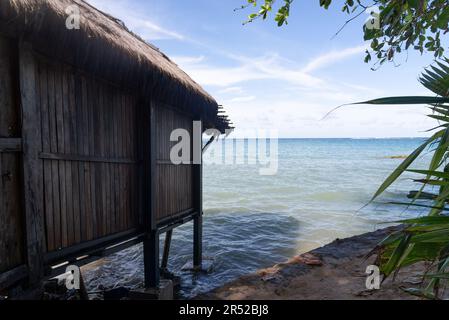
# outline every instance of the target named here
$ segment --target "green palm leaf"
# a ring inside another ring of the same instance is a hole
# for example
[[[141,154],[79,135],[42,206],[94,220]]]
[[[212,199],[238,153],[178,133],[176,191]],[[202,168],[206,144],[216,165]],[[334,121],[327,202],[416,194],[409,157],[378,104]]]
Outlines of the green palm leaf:
[[[449,279],[446,269],[449,265],[449,217],[441,214],[448,211],[445,207],[449,200],[449,165],[445,166],[449,158],[449,60],[445,58],[444,62],[439,61],[424,72],[418,80],[437,96],[431,97],[418,96],[390,97],[372,100],[351,104],[356,105],[366,104],[371,105],[405,105],[428,104],[433,113],[427,116],[441,123],[430,131],[438,130],[415,150],[388,176],[375,193],[370,202],[376,199],[402,175],[405,171],[426,176],[422,178],[413,180],[423,184],[420,191],[415,194],[412,203],[392,202],[397,205],[424,207],[429,209],[428,216],[419,218],[395,221],[406,225],[403,229],[390,235],[377,246],[379,268],[386,277],[396,272],[402,267],[422,261],[435,261],[439,263],[437,272],[427,275],[431,280],[424,289],[408,289],[410,293],[418,292],[429,298],[433,298],[438,296],[439,281]],[[432,156],[427,170],[408,169],[426,148],[431,148]],[[420,195],[426,185],[437,187],[439,192],[428,201],[433,201],[432,205],[413,203]]]

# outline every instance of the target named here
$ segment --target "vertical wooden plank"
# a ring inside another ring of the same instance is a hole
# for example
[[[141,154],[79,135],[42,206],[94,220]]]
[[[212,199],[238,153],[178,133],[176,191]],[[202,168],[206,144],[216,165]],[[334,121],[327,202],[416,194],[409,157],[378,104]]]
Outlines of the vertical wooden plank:
[[[73,221],[74,228],[73,229],[74,235],[73,239],[74,243],[81,243],[80,222],[80,217],[79,174],[79,162],[72,162],[71,165],[72,189],[72,199]],[[76,131],[77,123],[77,109],[76,111],[77,103],[77,92],[75,82],[76,81],[74,72],[71,72],[69,76],[69,105],[70,123],[69,128],[70,136],[71,152],[78,155],[78,146],[79,144],[78,139],[77,129]]]
[[[96,107],[95,103],[96,95],[96,83],[93,79],[89,78],[88,95],[88,115],[89,137],[88,145],[89,149],[89,155],[95,156],[95,140],[96,126],[94,123],[94,110]],[[96,198],[95,177],[96,163],[89,163],[90,169],[90,193],[91,191],[90,200],[90,209],[91,229],[92,239],[97,238],[98,234],[97,216],[95,200]]]
[[[24,263],[24,245],[23,218],[21,192],[21,182],[20,153],[0,153],[0,272],[7,271],[23,263]],[[16,42],[0,36],[0,138],[20,137],[19,104],[17,100],[18,90],[18,54]]]
[[[102,137],[101,134],[100,121],[101,117],[100,110],[102,101],[101,89],[101,85],[95,82],[94,93],[94,104],[92,109],[94,129],[94,135],[93,139],[94,147],[94,155],[99,157],[101,153],[100,142]],[[97,235],[96,238],[101,237],[105,235],[104,229],[102,203],[102,194],[101,187],[103,178],[101,170],[102,164],[98,163],[94,163],[95,171],[95,193],[96,195],[94,201],[96,210],[97,222],[97,226],[95,231]]]
[[[135,203],[134,222],[134,226],[141,226],[141,222],[140,220],[141,214],[141,210],[140,195],[141,191],[139,179],[140,174],[139,169],[139,164],[133,165],[134,185],[135,189],[133,193],[135,196]],[[140,144],[141,146],[140,133],[141,127],[139,119],[139,112],[138,108],[137,99],[133,97],[133,107],[134,113],[133,118],[134,124],[133,128],[134,134],[134,158],[140,162],[142,158],[139,149]]]
[[[61,70],[62,82],[62,97],[63,103],[62,107],[63,113],[63,120],[64,134],[63,138],[64,144],[64,153],[68,154],[72,153],[73,136],[71,134],[71,116],[70,107],[69,70],[65,67]],[[73,208],[73,197],[72,164],[70,161],[63,161],[65,184],[65,190],[66,198],[61,200],[66,202],[67,230],[67,245],[70,246],[75,243]]]
[[[55,106],[56,118],[58,153],[65,153],[64,114],[63,85],[63,77],[61,65],[58,65],[55,71]],[[58,167],[60,198],[59,196],[61,220],[61,241],[64,248],[68,246],[68,223],[67,212],[66,189],[65,161],[58,161]]]
[[[100,101],[98,107],[99,116],[98,120],[99,132],[99,151],[101,157],[106,157],[105,150],[105,141],[108,137],[105,133],[105,115],[108,110],[105,101],[105,92],[104,88],[100,84],[99,89],[99,95]],[[106,172],[106,164],[102,163],[99,168],[101,174],[101,178],[98,184],[99,189],[98,191],[101,197],[101,205],[103,230],[105,235],[110,234],[111,230],[111,226],[109,220],[109,214],[105,208],[106,206],[106,192],[105,188]]]
[[[52,166],[51,161],[46,160],[44,163],[44,183],[45,205],[46,219],[47,247],[48,251],[52,251],[56,249],[55,242],[54,219],[53,199],[52,172]],[[50,134],[50,116],[48,99],[47,68],[45,64],[40,63],[40,89],[41,107],[42,117],[41,119],[43,152],[51,152],[51,148],[50,143],[51,139]]]
[[[50,161],[51,171],[51,185],[47,189],[49,193],[50,191],[53,205],[53,219],[54,241],[55,246],[54,249],[58,249],[62,247],[61,234],[61,212],[60,207],[59,176],[58,161]],[[47,65],[47,80],[49,112],[50,147],[51,152],[56,153],[58,152],[57,134],[56,115],[55,83],[55,71]]]
[[[145,225],[146,233],[144,241],[144,264],[145,286],[147,288],[159,287],[160,274],[159,267],[159,236],[156,223],[155,214],[155,196],[156,159],[157,143],[155,115],[155,108],[153,102],[145,108],[144,125],[145,129],[144,132],[144,146],[149,146],[149,148],[144,148],[145,152],[144,163],[144,175],[146,179],[144,190],[148,195],[145,208]]]
[[[45,244],[44,210],[43,207],[43,168],[42,161],[38,158],[42,148],[40,121],[41,116],[38,103],[39,99],[36,95],[36,62],[31,50],[31,46],[22,42],[19,49],[20,88],[21,94],[22,116],[23,155],[24,195],[24,204],[26,220],[27,248],[27,253],[30,283],[35,284],[39,283],[44,273],[44,267],[43,258],[46,251]]]
[[[202,267],[202,238],[203,234],[202,225],[203,224],[202,219],[203,214],[202,201],[202,156],[202,123],[200,122],[199,126],[196,131],[194,127],[193,142],[193,159],[200,164],[194,164],[193,166],[195,174],[193,180],[195,184],[193,189],[194,191],[195,202],[195,206],[197,213],[194,219],[194,237],[193,260],[194,267]]]
[[[16,46],[12,41],[0,36],[0,104],[1,108],[0,117],[0,137],[18,137],[20,134],[20,128],[18,109],[14,99],[17,92],[16,88],[17,84],[15,74],[17,73],[15,57],[17,56],[16,50]]]
[[[1,176],[0,183],[0,255],[0,272],[7,271],[23,263],[23,239],[22,224],[20,190],[20,181],[19,154],[0,153],[0,172]]]
[[[146,184],[145,180],[147,177],[147,171],[145,167],[148,163],[146,160],[146,144],[148,140],[145,136],[145,128],[147,127],[144,122],[148,121],[143,110],[146,106],[139,100],[135,104],[136,112],[135,116],[136,130],[137,133],[136,138],[136,156],[139,160],[139,163],[135,165],[136,183],[137,192],[136,193],[138,208],[137,224],[139,225],[139,229],[145,230],[145,215],[147,214],[146,207],[146,201],[147,197],[146,188]]]
[[[85,138],[84,121],[84,106],[86,103],[86,98],[84,88],[84,81],[82,76],[76,75],[75,83],[76,101],[76,124],[77,122],[76,130],[78,139],[77,154],[84,155]],[[86,205],[85,174],[85,165],[82,161],[78,165],[79,198],[79,215],[80,237],[80,241],[84,241],[87,239],[86,220]]]
[[[129,225],[130,229],[136,226],[135,222],[136,206],[137,202],[136,193],[137,192],[135,182],[135,164],[129,167],[128,173],[130,181],[129,180],[130,194],[129,200],[130,206]],[[132,159],[136,159],[135,152],[136,141],[136,137],[135,132],[137,124],[135,118],[135,109],[134,98],[131,96],[129,96],[128,101],[130,116],[129,114],[130,122],[130,140],[129,147],[130,145],[129,155]]]
[[[3,169],[7,168],[7,173],[11,172],[12,174],[9,181],[10,185],[4,188],[6,191],[4,195],[6,200],[3,207],[6,212],[10,211],[10,221],[8,230],[13,240],[10,245],[10,249],[12,252],[11,257],[14,257],[11,266],[14,267],[24,263],[24,235],[23,224],[22,198],[21,189],[22,185],[20,180],[22,176],[21,171],[21,163],[20,154],[3,154],[2,159]],[[45,250],[45,245],[43,244],[43,250]]]
[[[126,167],[128,168],[127,172],[128,180],[129,192],[130,194],[128,198],[128,206],[129,210],[128,219],[128,228],[134,227],[134,223],[135,205],[134,194],[135,196],[134,180],[134,176],[133,172],[134,168],[134,165]],[[128,108],[129,129],[128,140],[128,156],[133,159],[135,159],[134,150],[135,137],[134,132],[135,125],[134,116],[134,105],[133,100],[134,100],[132,96],[128,96],[127,102]]]
[[[116,231],[123,231],[123,208],[122,206],[124,194],[120,192],[123,188],[120,171],[120,166],[116,164],[111,164],[112,174],[111,188],[112,196],[112,209],[115,214],[116,226]],[[123,127],[123,119],[121,111],[121,95],[115,92],[111,95],[113,96],[113,101],[112,108],[110,112],[112,116],[112,126],[113,130],[112,141],[112,152],[113,157],[120,158],[122,149],[121,139],[124,131],[120,129]],[[123,194],[120,198],[119,192]]]
[[[83,163],[84,168],[83,173],[84,171],[84,226],[85,236],[84,241],[91,240],[93,239],[92,212],[93,212],[92,207],[91,178],[90,180],[91,168],[88,162]],[[89,108],[91,107],[89,102],[90,96],[88,90],[90,84],[87,79],[83,76],[82,80],[83,82],[83,106],[82,110],[83,124],[83,154],[87,156],[90,155],[89,144],[90,137],[89,130],[90,130],[89,123]]]
[[[130,129],[129,120],[129,111],[127,101],[127,95],[122,93],[121,102],[121,112],[123,119],[123,125],[121,129],[122,136],[120,140],[121,146],[121,157],[125,158],[129,157],[128,149],[129,147],[129,133]],[[121,203],[123,219],[123,230],[128,230],[128,217],[130,213],[129,207],[128,206],[130,193],[129,195],[128,181],[128,177],[127,173],[128,167],[127,165],[120,165],[119,168],[120,176],[120,180],[122,183],[123,198]]]
[[[104,165],[105,167],[104,186],[106,195],[104,209],[106,211],[109,229],[109,233],[114,233],[116,229],[115,222],[115,215],[112,210],[111,203],[111,165],[108,163]],[[105,89],[105,108],[104,112],[105,130],[105,154],[107,157],[111,157],[112,131],[111,117],[112,103],[113,99],[106,87]]]

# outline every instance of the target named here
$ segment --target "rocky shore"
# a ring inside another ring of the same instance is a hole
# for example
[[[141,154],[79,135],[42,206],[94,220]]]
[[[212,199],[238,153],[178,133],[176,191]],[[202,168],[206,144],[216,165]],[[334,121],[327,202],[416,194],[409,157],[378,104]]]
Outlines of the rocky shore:
[[[366,286],[367,275],[366,268],[374,263],[374,257],[366,258],[367,254],[384,238],[399,227],[391,227],[384,229],[345,239],[338,239],[327,245],[305,254],[294,257],[288,261],[240,278],[208,293],[200,295],[195,299],[246,300],[269,299],[297,300],[308,299],[420,299],[406,292],[402,288],[419,287],[422,281],[422,273],[426,266],[422,263],[402,269],[393,281],[391,277],[381,283],[379,290],[369,290]]]

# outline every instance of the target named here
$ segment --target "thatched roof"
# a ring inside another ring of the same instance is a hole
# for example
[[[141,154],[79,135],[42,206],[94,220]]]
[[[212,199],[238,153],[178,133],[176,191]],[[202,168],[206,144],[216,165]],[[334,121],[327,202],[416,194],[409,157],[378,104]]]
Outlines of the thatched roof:
[[[83,70],[133,90],[140,90],[143,99],[151,98],[188,111],[202,118],[208,127],[215,127],[223,131],[228,126],[225,120],[218,115],[218,107],[217,102],[171,60],[156,48],[129,31],[122,22],[96,9],[82,0],[0,0],[0,30],[16,37],[32,43],[33,49],[47,56],[62,60]],[[66,28],[67,6],[77,5],[81,14],[80,30],[70,30]]]

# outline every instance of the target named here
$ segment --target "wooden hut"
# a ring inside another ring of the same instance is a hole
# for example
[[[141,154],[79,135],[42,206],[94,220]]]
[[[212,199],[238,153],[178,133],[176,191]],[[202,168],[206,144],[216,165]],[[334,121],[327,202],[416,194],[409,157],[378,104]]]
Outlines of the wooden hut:
[[[230,126],[228,120],[219,115],[217,102],[164,54],[128,30],[122,22],[98,10],[81,0],[0,0],[0,291],[18,284],[38,284],[47,277],[65,268],[54,268],[59,264],[82,264],[103,255],[140,242],[144,242],[145,287],[157,287],[159,283],[159,236],[188,221],[194,220],[194,263],[201,266],[202,210],[202,165],[195,163],[175,165],[170,161],[170,132],[176,128],[184,128],[191,134],[192,144],[201,145],[201,134],[193,134],[193,120],[201,121],[202,129],[215,128],[222,132]],[[69,6],[75,6],[80,13],[79,28],[68,28]]]

